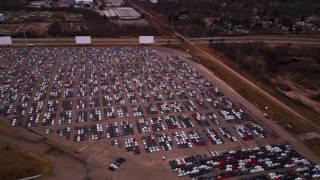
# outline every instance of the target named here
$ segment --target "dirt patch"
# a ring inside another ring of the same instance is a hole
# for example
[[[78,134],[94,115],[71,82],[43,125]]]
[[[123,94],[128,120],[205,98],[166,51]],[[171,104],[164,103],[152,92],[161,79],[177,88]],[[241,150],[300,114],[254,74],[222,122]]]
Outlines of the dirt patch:
[[[320,138],[314,138],[316,139],[305,140],[304,143],[313,151],[317,154],[320,154]]]
[[[314,95],[310,98],[315,101],[320,102],[320,94],[316,95]]]
[[[31,152],[25,151],[20,150],[18,147],[15,147],[9,144],[0,142],[0,164],[2,164],[2,166],[0,166],[0,179],[16,179],[21,178],[38,175],[46,175],[50,173],[52,168],[50,162],[45,159]]]
[[[309,133],[304,133],[300,135],[299,134],[299,139],[302,140],[310,140],[320,138],[320,134],[315,132],[307,132]]]

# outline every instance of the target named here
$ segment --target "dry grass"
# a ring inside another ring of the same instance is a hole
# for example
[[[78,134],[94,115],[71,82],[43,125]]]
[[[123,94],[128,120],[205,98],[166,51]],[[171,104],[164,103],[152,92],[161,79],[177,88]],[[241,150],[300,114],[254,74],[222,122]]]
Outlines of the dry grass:
[[[42,175],[46,175],[50,173],[51,171],[51,166],[49,162],[43,158],[31,152],[24,151],[16,147],[11,146],[10,144],[2,143],[0,141],[0,179],[17,179],[32,176],[41,174]]]
[[[51,163],[42,157],[32,152],[26,151],[20,148],[21,147],[16,147],[8,143],[0,142],[0,178],[5,180],[10,179],[17,179],[30,176],[39,175],[37,174],[46,175],[51,172],[52,167]],[[0,122],[0,134],[4,136],[15,138],[23,139],[31,142],[35,142],[39,137],[34,137],[30,135],[28,138],[24,136],[23,132],[13,128],[8,125],[5,120],[1,119]]]
[[[167,45],[163,45],[163,47],[176,49],[184,51],[186,50],[186,48],[180,45],[176,44],[165,44]]]
[[[303,142],[313,151],[317,154],[320,155],[320,138],[314,138],[316,139],[306,140]]]
[[[35,134],[29,133],[27,133],[27,130],[21,127],[12,128],[8,123],[9,122],[5,119],[1,119],[0,117],[0,135],[9,136],[7,137],[17,138],[21,140],[26,140],[26,141],[35,143],[40,141],[42,138],[42,137]]]

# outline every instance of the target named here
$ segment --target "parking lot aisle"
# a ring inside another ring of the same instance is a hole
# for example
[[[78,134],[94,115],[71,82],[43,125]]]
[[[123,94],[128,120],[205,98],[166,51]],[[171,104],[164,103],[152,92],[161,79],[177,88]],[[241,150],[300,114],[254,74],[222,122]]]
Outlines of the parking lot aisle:
[[[28,66],[27,60],[31,55],[31,53],[32,49],[26,49],[22,51],[18,49],[11,49],[11,51],[6,55],[8,55],[6,59],[9,60],[13,61],[14,60],[18,62],[16,65],[12,65],[8,66],[8,70],[6,73],[6,81],[10,81],[11,84],[19,84],[17,85],[21,87],[14,87],[10,90],[14,91],[18,91],[16,95],[9,93],[8,94],[9,101],[14,101],[11,105],[11,112],[16,111],[19,105],[21,108],[22,101],[21,103],[21,98],[22,98],[24,94],[23,90],[19,89],[22,87],[26,86],[26,81],[28,78],[29,73],[28,69],[24,69],[24,67]],[[24,107],[24,111],[26,112],[28,110],[29,106],[28,105]],[[16,75],[20,75],[18,79],[10,77],[10,76],[14,76]],[[24,124],[25,122],[21,116],[21,124]],[[12,52],[14,55],[13,57],[9,57]],[[19,116],[22,114],[18,113],[13,113]],[[11,98],[15,96],[16,97],[15,101],[13,98]],[[9,114],[9,118],[10,116],[12,114]]]

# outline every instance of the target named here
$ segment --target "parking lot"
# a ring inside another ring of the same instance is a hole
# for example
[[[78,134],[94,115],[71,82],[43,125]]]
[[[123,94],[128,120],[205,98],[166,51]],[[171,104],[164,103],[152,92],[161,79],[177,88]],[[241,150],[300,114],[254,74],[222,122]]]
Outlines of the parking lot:
[[[264,147],[258,147],[247,149],[227,151],[224,152],[212,151],[206,154],[195,154],[191,156],[174,159],[169,162],[171,168],[179,177],[186,176],[195,177],[210,173],[215,175],[201,177],[200,179],[225,179],[233,177],[258,173],[263,173],[269,171],[268,175],[270,179],[292,179],[296,180],[309,179],[316,179],[320,177],[320,166],[312,164],[311,162],[305,159],[299,154],[289,145],[269,145]],[[268,179],[266,175],[259,179]],[[282,169],[287,168],[287,172]],[[275,170],[277,169],[281,169],[280,171]]]
[[[258,146],[276,143],[272,134],[240,104],[226,95],[215,83],[208,79],[187,59],[174,54],[164,53],[148,47],[114,47],[110,48],[24,48],[0,49],[1,68],[0,75],[0,116],[7,120],[10,125],[31,128],[43,133],[49,138],[60,138],[62,142],[73,144],[81,144],[104,139],[104,142],[138,156],[142,154],[158,154],[162,157],[161,152],[166,152],[166,156],[173,157],[170,153],[175,154],[184,153],[189,149],[202,150],[217,149],[221,150],[235,148]]]

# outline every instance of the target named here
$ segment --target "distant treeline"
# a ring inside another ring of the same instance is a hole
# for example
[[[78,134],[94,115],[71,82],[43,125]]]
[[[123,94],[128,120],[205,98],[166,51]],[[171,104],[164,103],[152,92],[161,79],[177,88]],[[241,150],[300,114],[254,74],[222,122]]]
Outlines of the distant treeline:
[[[61,36],[65,37],[79,35],[104,36],[110,37],[127,36],[133,35],[135,36],[143,34],[152,35],[158,35],[158,31],[152,26],[123,25],[119,25],[111,22],[93,10],[89,9],[82,8],[64,7],[58,7],[60,8],[55,7],[49,8],[45,7],[41,8],[34,8],[25,6],[24,2],[17,3],[21,1],[17,0],[12,1],[10,0],[4,0],[11,3],[6,4],[2,2],[3,0],[0,0],[1,4],[0,9],[4,10],[13,11],[32,11],[30,12],[39,11],[65,12],[82,14],[86,21],[88,28],[80,31],[75,32],[71,32],[64,29],[64,22],[55,22],[50,25],[48,31],[48,35],[53,36]],[[25,33],[29,37],[39,37],[38,32],[29,30]],[[18,33],[13,36],[24,36],[24,33]]]
[[[320,0],[222,0],[160,0],[156,5],[149,2],[145,4],[151,8],[164,16],[167,21],[176,27],[176,29],[186,36],[210,36],[220,34],[230,30],[232,31],[239,26],[243,27],[250,32],[265,34],[266,33],[274,33],[281,32],[281,25],[289,28],[289,32],[295,31],[292,27],[296,19],[303,20],[309,16],[320,16]],[[264,21],[273,22],[268,29],[264,29],[260,20]],[[260,18],[258,22],[254,20],[255,17]],[[209,17],[210,19],[205,19]]]

